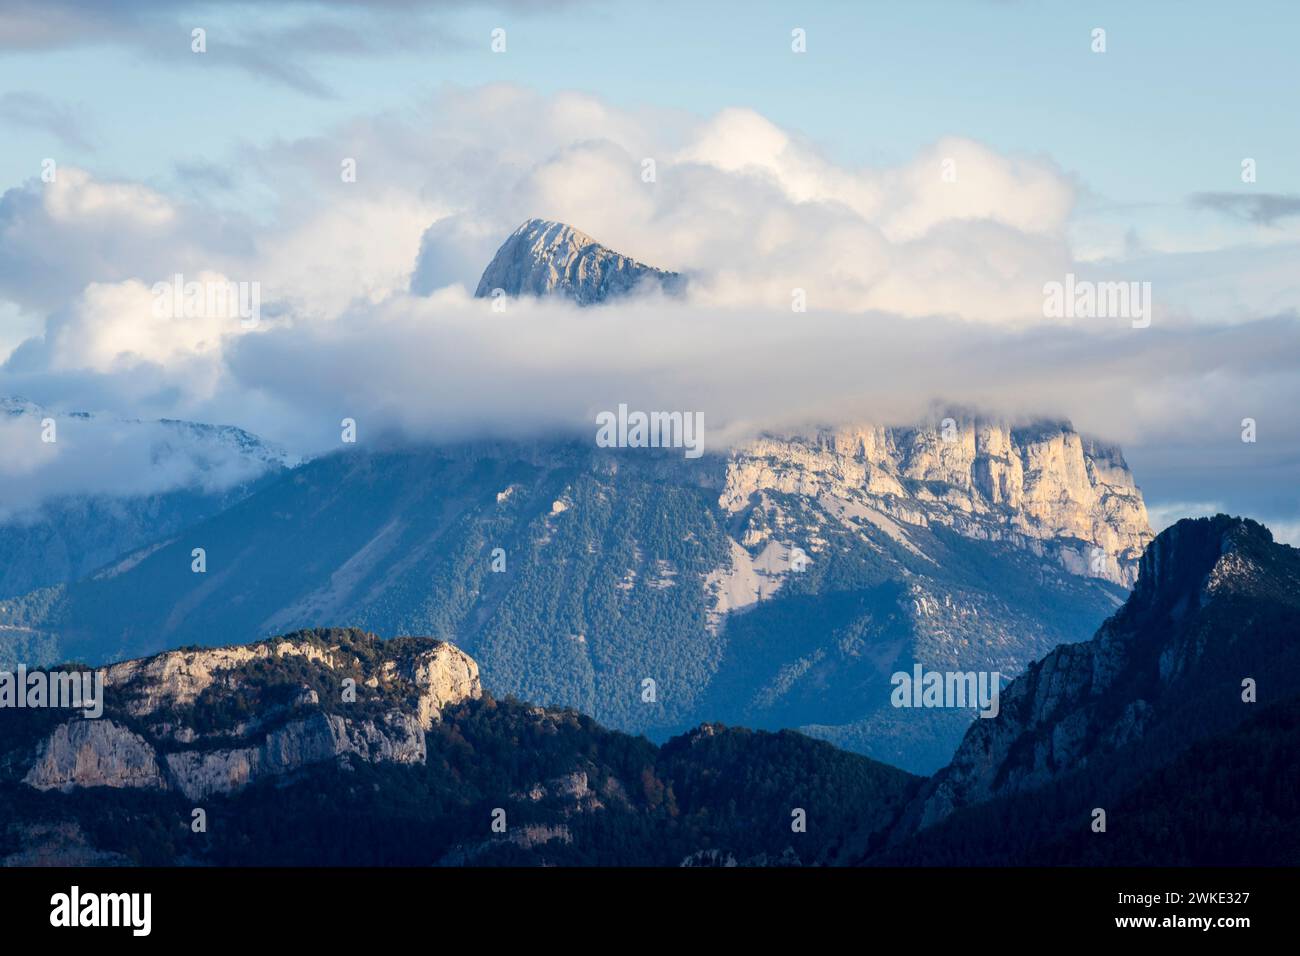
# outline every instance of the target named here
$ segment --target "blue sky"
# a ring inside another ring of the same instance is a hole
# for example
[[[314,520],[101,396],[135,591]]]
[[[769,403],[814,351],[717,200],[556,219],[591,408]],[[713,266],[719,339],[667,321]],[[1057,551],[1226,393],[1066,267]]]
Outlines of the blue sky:
[[[1262,189],[1300,181],[1300,125],[1292,121],[1295,93],[1294,40],[1300,9],[1286,2],[1251,4],[1248,17],[1231,5],[1208,3],[1003,3],[967,2],[780,4],[699,4],[574,4],[442,10],[297,8],[251,21],[248,7],[217,4],[152,17],[149,30],[200,25],[210,32],[207,59],[190,58],[187,31],[172,30],[176,50],[89,36],[67,49],[12,51],[0,58],[0,90],[37,92],[82,111],[95,150],[78,150],[39,130],[6,124],[0,183],[12,186],[32,174],[32,158],[59,153],[108,174],[149,180],[167,176],[179,161],[221,161],[234,142],[306,135],[346,116],[402,109],[443,84],[468,85],[510,80],[546,92],[569,89],[597,92],[617,105],[669,107],[705,114],[727,106],[751,105],[784,128],[799,131],[843,164],[896,163],[939,136],[956,132],[1002,149],[1048,154],[1095,190],[1101,203],[1181,205],[1192,192],[1237,188],[1240,158],[1259,159]],[[226,62],[226,34],[243,44],[248,34],[320,19],[343,30],[397,29],[410,49],[371,54],[316,52],[308,39],[283,49],[329,92],[318,96]],[[791,57],[788,32],[796,25],[808,30],[808,55]],[[507,29],[507,55],[489,52],[490,29]],[[1107,53],[1091,53],[1091,29],[1107,29]]]

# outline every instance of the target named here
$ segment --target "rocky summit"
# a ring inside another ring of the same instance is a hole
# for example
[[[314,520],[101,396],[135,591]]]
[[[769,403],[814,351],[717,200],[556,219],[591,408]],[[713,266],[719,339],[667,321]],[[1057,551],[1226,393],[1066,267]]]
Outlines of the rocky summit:
[[[1222,516],[1183,520],[1161,533],[1143,555],[1135,588],[1125,606],[1104,624],[1091,641],[1057,648],[1003,690],[999,719],[974,721],[949,765],[929,780],[909,810],[900,834],[937,825],[958,811],[998,799],[1023,797],[1047,787],[1090,793],[1094,806],[1135,806],[1133,798],[1103,798],[1142,772],[1167,764],[1175,753],[1209,737],[1229,733],[1265,706],[1293,700],[1300,680],[1300,551],[1274,542],[1269,530],[1250,520]],[[1052,801],[1041,798],[1038,813]]]
[[[554,294],[574,300],[580,305],[592,305],[629,293],[642,284],[655,285],[670,293],[681,292],[686,284],[683,276],[644,264],[601,245],[589,236],[566,224],[540,219],[530,219],[519,227],[502,245],[483,273],[475,297],[490,297],[498,289],[511,296],[542,296]]]

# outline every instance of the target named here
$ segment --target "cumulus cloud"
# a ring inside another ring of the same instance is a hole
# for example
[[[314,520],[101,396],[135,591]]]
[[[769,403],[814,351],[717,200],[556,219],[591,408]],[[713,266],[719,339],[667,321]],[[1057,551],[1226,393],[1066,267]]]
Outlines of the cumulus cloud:
[[[204,218],[144,184],[100,180],[73,166],[55,166],[53,182],[34,180],[0,195],[0,296],[25,307],[50,312],[80,295],[91,282],[113,282],[150,276],[161,264],[173,262],[210,263],[223,256],[218,230],[200,232],[197,226]]]
[[[679,161],[700,163],[729,172],[767,177],[788,198],[796,203],[820,202],[845,205],[863,219],[877,224],[885,236],[894,242],[919,237],[941,223],[956,220],[988,220],[1030,233],[1059,233],[1074,202],[1073,186],[1050,161],[1006,157],[970,140],[948,136],[900,167],[875,170],[845,170],[835,166],[750,109],[727,109],[703,125],[693,141],[676,156]]]
[[[1041,318],[1043,282],[1062,276],[1070,260],[1063,229],[1075,195],[1072,181],[1046,160],[1004,156],[968,140],[946,138],[900,167],[851,169],[837,166],[751,109],[730,109],[706,120],[674,115],[639,117],[616,111],[592,97],[569,93],[549,99],[507,87],[471,95],[476,107],[470,117],[463,97],[449,97],[442,107],[454,116],[455,138],[432,134],[426,148],[455,169],[480,167],[492,154],[491,169],[462,183],[457,222],[432,226],[414,285],[423,291],[453,278],[472,289],[478,274],[445,254],[447,230],[476,246],[475,271],[518,223],[533,216],[564,220],[612,247],[651,264],[693,274],[693,296],[713,304],[775,308],[800,287],[820,309],[852,311],[883,310],[905,315],[947,314],[993,322]],[[642,174],[652,160],[654,182]]]

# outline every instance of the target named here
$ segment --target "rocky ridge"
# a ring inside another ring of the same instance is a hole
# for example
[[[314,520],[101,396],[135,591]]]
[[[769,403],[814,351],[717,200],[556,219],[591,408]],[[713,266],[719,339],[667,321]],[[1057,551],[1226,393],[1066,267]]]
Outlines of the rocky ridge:
[[[879,835],[894,820],[920,781],[910,775],[796,733],[766,734],[712,725],[662,746],[606,729],[573,710],[548,709],[480,692],[474,663],[451,646],[427,639],[396,638],[386,642],[350,629],[300,632],[253,646],[179,651],[113,666],[104,718],[88,721],[44,708],[0,709],[0,865],[593,865],[711,865],[734,859],[745,865],[795,865],[833,862],[851,834]],[[814,822],[807,839],[793,838],[788,816],[793,805]],[[196,807],[221,823],[210,830],[191,826]],[[357,700],[338,699],[348,677],[356,681]]]
[[[950,764],[928,782],[907,813],[908,825],[899,832],[932,826],[961,808],[1034,789],[1134,745],[1181,747],[1209,732],[1229,728],[1242,719],[1244,678],[1265,680],[1284,695],[1297,676],[1297,636],[1300,632],[1300,551],[1274,543],[1268,530],[1252,521],[1221,516],[1181,521],[1157,536],[1140,561],[1137,583],[1127,604],[1101,627],[1092,641],[1058,647],[1003,690],[1000,717],[972,723]]]
[[[102,668],[106,700],[103,718],[73,717],[47,730],[33,749],[3,755],[4,773],[40,790],[100,787],[175,790],[195,799],[214,793],[232,793],[267,776],[282,776],[318,762],[355,760],[403,764],[424,763],[426,733],[440,717],[442,708],[482,695],[476,662],[450,644],[425,638],[404,638],[387,643],[353,629],[301,632],[245,646],[173,651]]]

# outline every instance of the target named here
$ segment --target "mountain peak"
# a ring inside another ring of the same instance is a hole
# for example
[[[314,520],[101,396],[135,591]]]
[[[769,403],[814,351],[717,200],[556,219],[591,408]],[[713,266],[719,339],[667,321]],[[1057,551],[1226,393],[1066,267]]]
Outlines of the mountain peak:
[[[523,235],[549,237],[556,242],[565,242],[575,244],[579,247],[596,243],[593,238],[572,226],[562,222],[534,217],[524,222],[516,231],[514,235]]]
[[[1156,537],[1141,558],[1132,604],[1144,608],[1163,606],[1200,594],[1207,589],[1219,589],[1246,567],[1260,563],[1273,541],[1272,533],[1262,525],[1249,519],[1219,514],[1211,517],[1180,520],[1164,530]]]
[[[935,824],[961,808],[1045,785],[1063,775],[1114,757],[1124,748],[1139,745],[1158,751],[1162,741],[1186,742],[1233,726],[1244,717],[1243,678],[1266,680],[1276,697],[1295,684],[1300,662],[1294,637],[1300,624],[1300,551],[1274,542],[1271,533],[1255,521],[1220,514],[1210,518],[1184,519],[1157,535],[1141,558],[1138,582],[1127,603],[1086,643],[1061,645],[1010,683],[1001,694],[1001,710],[996,720],[975,720],[949,765],[934,776],[908,812],[909,821],[902,832]]]
[[[475,293],[476,297],[489,297],[497,288],[512,296],[560,294],[584,305],[595,304],[630,292],[643,282],[658,283],[667,293],[681,292],[685,279],[679,274],[658,269],[606,248],[588,235],[567,224],[533,217],[525,222],[503,243],[484,272]]]

